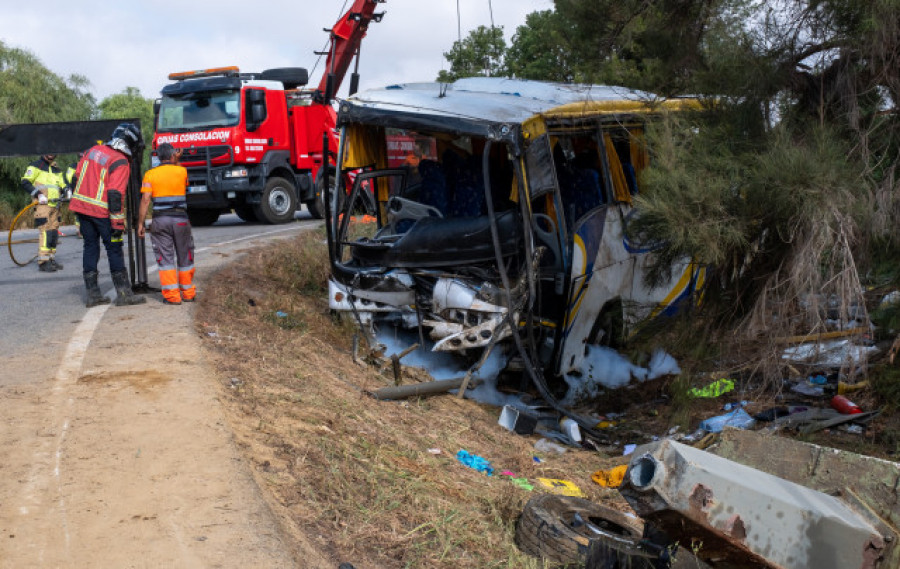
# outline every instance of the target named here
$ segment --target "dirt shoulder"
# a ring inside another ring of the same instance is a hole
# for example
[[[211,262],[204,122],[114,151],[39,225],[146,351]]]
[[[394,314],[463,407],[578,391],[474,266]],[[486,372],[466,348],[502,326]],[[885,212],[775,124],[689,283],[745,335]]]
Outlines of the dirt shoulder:
[[[163,306],[157,293],[143,306],[90,309],[81,323],[58,370],[44,380],[5,388],[0,446],[5,449],[0,474],[0,568],[61,567],[73,568],[170,567],[188,568],[239,567],[294,567],[299,554],[315,561],[315,553],[300,552],[294,540],[286,540],[244,459],[237,449],[223,413],[214,372],[205,361],[191,320],[196,305]],[[37,352],[16,360],[41,359]],[[200,291],[203,296],[205,275],[201,267]],[[99,319],[93,331],[90,322]]]

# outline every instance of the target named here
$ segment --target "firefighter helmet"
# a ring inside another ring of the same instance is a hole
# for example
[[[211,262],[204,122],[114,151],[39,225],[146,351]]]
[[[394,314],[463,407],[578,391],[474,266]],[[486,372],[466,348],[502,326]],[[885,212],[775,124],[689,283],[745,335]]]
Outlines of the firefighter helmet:
[[[129,156],[138,148],[142,140],[142,136],[139,128],[132,123],[123,123],[118,125],[113,132],[107,145]]]

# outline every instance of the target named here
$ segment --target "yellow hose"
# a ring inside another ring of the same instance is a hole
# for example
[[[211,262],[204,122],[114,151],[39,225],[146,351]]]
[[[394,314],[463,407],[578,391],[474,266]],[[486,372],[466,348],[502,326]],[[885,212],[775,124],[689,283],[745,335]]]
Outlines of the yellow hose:
[[[12,238],[15,230],[19,222],[23,215],[37,205],[36,201],[29,204],[18,213],[11,224],[8,235],[8,249],[10,257],[15,264],[19,266],[26,266],[37,258],[36,254],[26,261],[21,262],[15,258],[13,251],[13,246],[14,242]],[[14,243],[33,242],[37,240],[22,240]]]

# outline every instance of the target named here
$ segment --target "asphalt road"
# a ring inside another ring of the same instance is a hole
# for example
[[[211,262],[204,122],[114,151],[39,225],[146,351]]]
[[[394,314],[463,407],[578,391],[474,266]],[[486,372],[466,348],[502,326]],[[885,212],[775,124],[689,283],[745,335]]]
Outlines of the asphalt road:
[[[39,354],[39,358],[47,363],[58,363],[69,338],[86,313],[81,265],[82,241],[76,237],[74,225],[61,228],[64,234],[57,249],[57,261],[64,265],[64,270],[52,273],[38,272],[36,261],[20,268],[13,262],[8,252],[6,231],[0,238],[0,317],[0,361],[20,358],[24,353]],[[281,225],[269,225],[242,222],[235,214],[224,215],[212,226],[193,229],[198,270],[208,270],[213,268],[203,261],[212,257],[204,254],[215,250],[244,247],[250,242],[287,236],[320,222],[311,219],[306,210],[297,214],[295,223]],[[19,240],[33,240],[27,243],[13,245],[13,251],[17,259],[27,259],[37,253],[36,230],[20,230],[13,234],[14,243]],[[17,366],[5,369],[0,365],[0,387],[28,381],[27,375]],[[105,255],[102,251],[99,266],[101,291],[112,295],[114,291]],[[149,237],[145,241],[150,286],[159,287]]]

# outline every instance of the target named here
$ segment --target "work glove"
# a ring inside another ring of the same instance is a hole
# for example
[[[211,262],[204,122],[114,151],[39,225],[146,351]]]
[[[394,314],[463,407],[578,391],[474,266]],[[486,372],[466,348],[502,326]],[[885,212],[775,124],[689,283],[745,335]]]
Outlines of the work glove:
[[[37,197],[39,205],[45,205],[48,203],[48,199],[46,195],[39,193]]]
[[[121,230],[113,230],[111,236],[111,241],[114,243],[119,243],[123,242],[123,238],[124,232]]]

